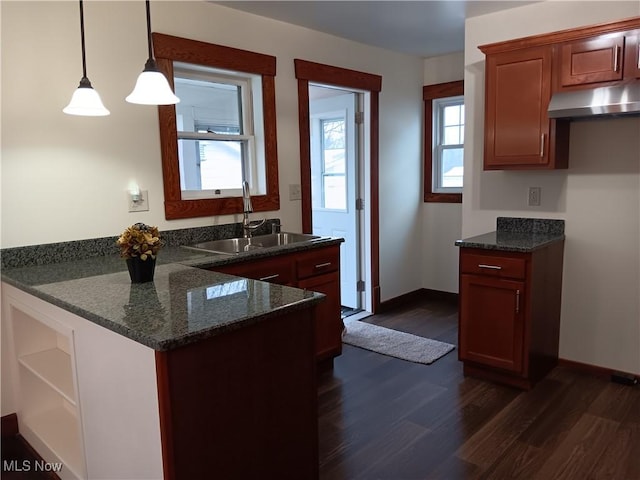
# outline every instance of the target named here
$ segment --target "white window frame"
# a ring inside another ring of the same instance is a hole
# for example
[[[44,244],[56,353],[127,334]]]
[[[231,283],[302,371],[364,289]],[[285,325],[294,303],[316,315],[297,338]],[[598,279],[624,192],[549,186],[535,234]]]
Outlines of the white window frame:
[[[241,114],[242,132],[238,134],[222,134],[203,132],[181,131],[181,115],[177,114],[177,140],[202,140],[235,141],[242,143],[242,180],[248,180],[250,187],[250,191],[252,195],[266,194],[266,180],[265,176],[266,166],[264,150],[264,137],[262,103],[262,79],[260,75],[249,74],[185,63],[174,62],[174,77],[239,86],[241,94]],[[236,188],[228,189],[188,190],[184,188],[184,172],[180,171],[181,195],[183,200],[231,197],[242,196],[241,184]],[[183,164],[179,162],[182,171]]]
[[[445,187],[441,185],[440,180],[442,175],[443,151],[447,149],[455,149],[462,148],[464,152],[464,139],[462,144],[455,144],[443,145],[444,129],[444,109],[449,106],[460,105],[464,106],[464,95],[436,98],[432,100],[432,116],[433,114],[432,125],[433,129],[432,136],[432,193],[462,193],[464,187]],[[466,121],[463,117],[463,128]]]

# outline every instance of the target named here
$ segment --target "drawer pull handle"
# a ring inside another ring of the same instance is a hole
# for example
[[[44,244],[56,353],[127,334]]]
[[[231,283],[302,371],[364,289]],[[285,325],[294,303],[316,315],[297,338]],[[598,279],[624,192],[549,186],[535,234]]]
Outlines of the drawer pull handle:
[[[502,268],[501,266],[493,265],[482,264],[478,264],[478,266],[479,268],[495,270],[501,270]]]
[[[543,158],[544,158],[545,146],[545,134],[543,134],[541,135],[540,148],[540,157]]]
[[[274,274],[272,275],[271,275],[259,278],[260,281],[265,281],[274,279],[280,276],[278,275],[280,274]]]
[[[613,70],[614,72],[618,72],[619,65],[619,61],[620,47],[618,46],[616,46],[614,50],[614,63]]]
[[[519,313],[520,309],[520,289],[516,290],[516,313]]]
[[[332,262],[324,262],[326,263],[316,264],[314,268],[317,269],[319,269],[327,267],[332,265]]]

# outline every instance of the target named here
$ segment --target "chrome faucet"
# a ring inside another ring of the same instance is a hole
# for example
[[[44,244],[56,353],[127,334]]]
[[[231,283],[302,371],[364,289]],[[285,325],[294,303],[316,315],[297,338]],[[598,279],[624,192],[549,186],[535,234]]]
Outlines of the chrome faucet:
[[[253,230],[257,229],[265,223],[265,219],[258,223],[254,225],[252,225],[248,214],[253,213],[253,209],[250,195],[250,191],[248,182],[246,180],[242,182],[243,213],[243,220],[242,225],[244,238],[250,238]]]

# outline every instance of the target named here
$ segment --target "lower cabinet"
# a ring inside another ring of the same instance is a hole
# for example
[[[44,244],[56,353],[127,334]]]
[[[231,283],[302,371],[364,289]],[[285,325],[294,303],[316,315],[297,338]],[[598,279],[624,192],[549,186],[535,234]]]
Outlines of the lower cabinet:
[[[563,242],[557,242],[540,249],[527,253],[461,248],[460,257],[459,359],[463,362],[465,374],[528,389],[547,374],[557,364],[559,336],[561,297]]]
[[[340,285],[340,245],[334,245],[300,252],[286,253],[273,257],[258,259],[253,258],[242,262],[210,268],[215,271],[314,291],[326,295],[325,301],[317,306],[315,314],[316,356],[318,361],[334,358],[342,353],[342,331]]]

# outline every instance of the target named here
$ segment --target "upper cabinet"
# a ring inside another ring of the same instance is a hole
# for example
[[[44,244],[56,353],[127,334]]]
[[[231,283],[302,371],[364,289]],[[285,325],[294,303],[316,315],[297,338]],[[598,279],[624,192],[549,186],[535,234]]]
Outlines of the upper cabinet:
[[[558,132],[557,121],[548,119],[547,110],[551,96],[552,68],[552,48],[548,46],[541,46],[487,55],[486,66],[485,133],[484,169],[535,169],[566,168],[568,155],[568,127]]]
[[[480,50],[486,55],[485,86],[485,131],[484,170],[531,170],[567,168],[569,149],[569,119],[550,119],[547,113],[550,100],[555,92],[611,85],[640,79],[640,16],[631,19],[480,46]]]
[[[629,35],[625,37],[626,46],[625,44],[624,69],[624,77],[627,79],[640,79],[640,30],[636,30],[633,35]]]
[[[560,90],[564,87],[621,80],[623,76],[623,56],[625,39],[623,35],[596,37],[578,41],[568,42],[559,46],[559,57],[560,63],[559,68]]]

